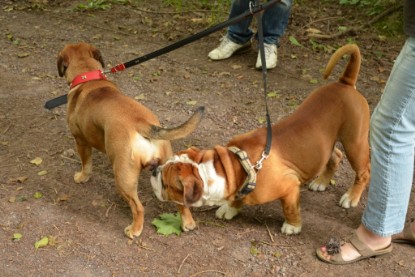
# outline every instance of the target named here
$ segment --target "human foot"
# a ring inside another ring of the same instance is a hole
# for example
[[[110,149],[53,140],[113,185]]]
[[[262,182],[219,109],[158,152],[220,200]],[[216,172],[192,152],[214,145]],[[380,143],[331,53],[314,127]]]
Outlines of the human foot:
[[[316,249],[317,257],[322,261],[333,264],[346,264],[356,262],[360,260],[382,255],[392,252],[392,247],[390,243],[391,239],[390,237],[380,237],[372,233],[362,226],[360,226],[349,240],[342,245],[339,242],[337,247],[333,247],[333,243],[330,245],[326,245]]]

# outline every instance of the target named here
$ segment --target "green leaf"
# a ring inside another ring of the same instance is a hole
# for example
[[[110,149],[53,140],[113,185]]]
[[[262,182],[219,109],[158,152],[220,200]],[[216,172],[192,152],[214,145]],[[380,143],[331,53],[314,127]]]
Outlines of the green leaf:
[[[23,236],[22,234],[18,233],[14,233],[13,236],[13,241],[17,241],[21,239]]]
[[[295,37],[291,36],[289,36],[289,39],[291,43],[292,44],[296,46],[304,47],[297,41],[297,39]]]
[[[48,245],[49,241],[48,237],[46,236],[42,238],[38,241],[34,243],[36,244],[34,245],[36,249],[44,247]]]
[[[170,213],[164,213],[159,216],[159,218],[155,218],[152,222],[152,223],[155,227],[156,225],[157,233],[167,236],[173,234],[180,235],[182,231],[181,228],[181,217],[179,213],[175,215]]]
[[[43,194],[40,192],[35,192],[33,196],[35,199],[39,199],[43,197]]]

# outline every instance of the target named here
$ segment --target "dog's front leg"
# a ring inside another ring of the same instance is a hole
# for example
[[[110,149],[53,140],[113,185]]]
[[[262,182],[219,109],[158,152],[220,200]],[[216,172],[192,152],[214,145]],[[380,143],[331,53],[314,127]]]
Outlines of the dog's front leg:
[[[299,182],[297,178],[291,177],[292,179],[287,181],[292,182],[286,187],[292,187],[290,191],[285,197],[281,198],[282,207],[285,218],[285,220],[281,229],[281,232],[286,235],[297,234],[301,232],[302,224],[301,220],[300,207],[300,187]]]
[[[77,150],[80,156],[82,167],[81,171],[80,172],[76,172],[74,176],[74,181],[77,183],[83,183],[88,181],[90,177],[92,170],[92,149],[90,146],[84,145],[78,142],[77,143]]]
[[[192,216],[190,209],[182,205],[178,205],[179,210],[181,215],[181,218],[182,222],[181,227],[183,231],[188,231],[192,230],[196,228],[196,224]]]
[[[227,202],[221,206],[216,210],[216,217],[221,219],[225,219],[229,220],[236,216],[239,212],[243,204],[242,200],[238,200],[231,202]]]

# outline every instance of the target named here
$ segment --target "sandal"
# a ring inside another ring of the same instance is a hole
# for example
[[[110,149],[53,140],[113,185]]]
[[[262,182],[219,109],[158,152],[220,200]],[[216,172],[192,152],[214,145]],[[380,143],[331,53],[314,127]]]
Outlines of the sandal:
[[[394,238],[397,236],[393,236],[392,238],[392,242],[397,243],[401,243],[415,245],[415,234],[412,230],[411,227],[411,223],[407,224],[401,233],[397,235],[403,235],[399,238]]]
[[[330,259],[326,258],[320,248],[316,248],[316,255],[320,260],[331,264],[340,265],[353,263],[361,260],[386,254],[390,253],[392,250],[392,246],[391,244],[385,248],[377,250],[372,250],[365,245],[357,236],[355,232],[348,242],[359,252],[360,256],[352,260],[348,261],[344,261],[339,250],[337,254],[331,255]]]

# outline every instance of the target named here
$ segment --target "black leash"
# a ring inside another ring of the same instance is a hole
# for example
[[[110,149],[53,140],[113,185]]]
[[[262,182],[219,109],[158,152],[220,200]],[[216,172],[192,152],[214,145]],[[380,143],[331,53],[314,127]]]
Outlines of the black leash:
[[[262,18],[262,14],[258,13],[257,17],[258,25],[258,36],[260,55],[262,66],[262,74],[263,78],[265,106],[266,110],[267,130],[267,136],[265,149],[260,160],[257,163],[255,167],[259,170],[262,166],[263,159],[267,158],[269,154],[271,148],[272,136],[272,132],[271,123],[268,106],[267,99],[267,71],[265,55],[264,42],[263,33]],[[259,0],[256,0],[256,5],[259,5]]]
[[[251,5],[250,9],[242,14],[235,17],[231,18],[224,22],[218,24],[196,34],[174,43],[165,47],[122,64],[117,65],[110,69],[103,72],[104,74],[109,73],[113,73],[124,70],[132,66],[137,65],[146,61],[167,53],[195,41],[199,39],[215,32],[223,28],[234,24],[239,21],[243,19],[251,16],[262,11],[282,0],[271,0],[261,5],[258,0],[255,6]],[[67,103],[67,96],[66,94],[50,100],[45,103],[45,108],[50,109]]]
[[[262,164],[264,160],[268,158],[271,149],[272,139],[272,129],[268,106],[267,99],[267,71],[265,53],[264,40],[263,35],[262,16],[262,12],[257,14],[258,36],[258,42],[260,55],[263,80],[263,86],[266,112],[267,130],[266,139],[266,143],[265,148],[260,158],[255,165],[251,165],[245,151],[238,149],[229,149],[233,152],[238,155],[241,161],[243,167],[247,174],[247,178],[244,183],[239,190],[236,196],[236,200],[240,200],[255,189],[256,185],[256,171],[253,169],[259,170],[262,168]],[[257,6],[260,0],[255,0]],[[250,2],[250,9],[254,5]]]

